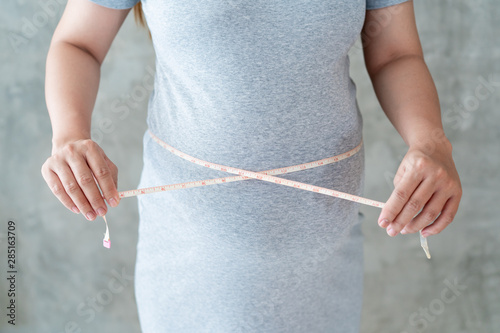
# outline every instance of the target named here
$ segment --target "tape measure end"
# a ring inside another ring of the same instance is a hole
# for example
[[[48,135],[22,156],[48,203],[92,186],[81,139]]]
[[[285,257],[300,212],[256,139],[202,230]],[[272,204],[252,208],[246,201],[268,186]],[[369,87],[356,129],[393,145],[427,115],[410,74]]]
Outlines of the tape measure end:
[[[109,249],[110,247],[110,240],[103,239],[103,245],[104,247]]]

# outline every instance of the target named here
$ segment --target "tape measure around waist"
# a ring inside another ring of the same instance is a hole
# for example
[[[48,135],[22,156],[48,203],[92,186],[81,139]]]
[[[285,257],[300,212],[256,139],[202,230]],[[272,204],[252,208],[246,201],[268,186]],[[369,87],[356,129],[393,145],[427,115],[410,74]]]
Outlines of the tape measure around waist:
[[[150,135],[154,141],[167,150],[180,157],[191,162],[205,167],[239,175],[235,176],[173,184],[132,190],[119,192],[120,198],[165,191],[204,186],[231,182],[250,179],[251,178],[278,184],[327,195],[371,206],[382,208],[384,203],[354,195],[335,190],[277,177],[275,175],[284,174],[308,169],[338,162],[354,155],[360,150],[363,143],[362,141],[354,148],[341,154],[327,158],[297,165],[284,167],[256,172],[228,166],[218,164],[202,160],[184,153],[166,143],[149,131]]]
[[[338,162],[354,155],[362,148],[363,140],[354,148],[346,152],[334,156],[319,160],[297,165],[284,167],[256,172],[228,166],[218,164],[202,160],[184,153],[166,143],[148,130],[149,133],[153,140],[161,146],[175,155],[193,163],[209,168],[238,175],[227,177],[195,181],[173,184],[150,187],[119,192],[119,197],[123,198],[159,192],[198,187],[251,179],[256,179],[318,193],[367,205],[382,208],[385,203],[334,190],[274,176],[309,169],[316,167]],[[430,260],[430,255],[428,250],[427,241],[420,232],[420,237],[421,245]],[[109,231],[106,221],[106,234],[102,244],[106,247],[110,248]]]

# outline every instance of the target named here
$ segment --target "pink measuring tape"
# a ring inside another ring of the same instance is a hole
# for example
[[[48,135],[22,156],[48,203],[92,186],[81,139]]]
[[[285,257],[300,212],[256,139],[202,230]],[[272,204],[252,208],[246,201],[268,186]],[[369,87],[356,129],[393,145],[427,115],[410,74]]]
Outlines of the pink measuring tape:
[[[363,143],[362,140],[356,147],[351,150],[335,156],[315,161],[297,165],[256,172],[246,170],[218,164],[202,160],[186,154],[167,144],[149,131],[149,133],[155,142],[174,154],[193,163],[206,167],[238,175],[234,176],[196,181],[174,184],[158,186],[119,192],[119,197],[121,198],[166,191],[197,187],[250,179],[250,178],[265,181],[331,196],[375,207],[383,208],[384,203],[377,201],[330,189],[300,182],[281,178],[274,176],[308,169],[337,162],[352,156],[360,150]],[[430,260],[430,255],[426,239],[420,232],[420,237],[421,245]],[[105,217],[103,217],[106,223],[106,232],[103,241],[105,247],[110,248],[109,229]]]

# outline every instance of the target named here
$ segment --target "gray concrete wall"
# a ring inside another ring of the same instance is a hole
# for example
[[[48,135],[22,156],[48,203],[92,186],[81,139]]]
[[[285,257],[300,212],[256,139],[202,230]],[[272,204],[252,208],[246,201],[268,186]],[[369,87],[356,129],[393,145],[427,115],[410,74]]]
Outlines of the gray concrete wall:
[[[418,26],[427,61],[439,91],[446,132],[454,147],[454,157],[462,179],[464,196],[455,222],[441,234],[428,238],[433,260],[425,259],[415,234],[390,238],[376,224],[379,209],[363,207],[366,262],[362,332],[454,332],[500,332],[500,283],[499,164],[500,46],[498,34],[500,30],[500,4],[495,0],[422,0],[415,3]],[[50,39],[64,6],[52,0],[53,6],[45,9],[40,5],[49,1],[7,0],[0,4],[0,261],[0,331],[7,332],[98,332],[139,332],[133,290],[133,277],[138,214],[135,198],[126,199],[108,214],[113,245],[110,251],[100,245],[105,227],[102,219],[91,222],[66,210],[51,193],[40,175],[40,167],[50,153],[51,130],[44,100],[44,66]],[[102,81],[94,115],[94,137],[119,167],[119,190],[136,188],[141,167],[141,139],[145,126],[147,98],[143,81],[149,79],[148,67],[154,64],[153,50],[144,31],[137,29],[130,15],[116,39],[103,67]],[[392,176],[406,151],[406,146],[381,111],[364,68],[359,45],[352,50],[352,76],[357,84],[359,103],[363,113],[367,162],[365,195],[384,202],[392,190]],[[8,297],[7,236],[9,219],[15,222],[16,246],[16,327],[9,325],[6,318]],[[498,82],[489,86],[489,94],[478,94],[477,89],[484,81]],[[128,112],[118,114],[110,111],[114,102],[126,105]]]

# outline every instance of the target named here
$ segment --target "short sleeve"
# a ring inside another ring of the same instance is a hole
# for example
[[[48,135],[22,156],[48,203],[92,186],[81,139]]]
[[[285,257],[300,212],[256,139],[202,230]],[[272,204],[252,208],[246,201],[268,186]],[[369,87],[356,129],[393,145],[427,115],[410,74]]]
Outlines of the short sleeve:
[[[377,9],[394,5],[408,1],[410,0],[366,0],[366,9],[369,10],[373,9]]]
[[[141,0],[88,0],[90,1],[97,4],[108,8],[117,9],[126,9],[134,7]]]

